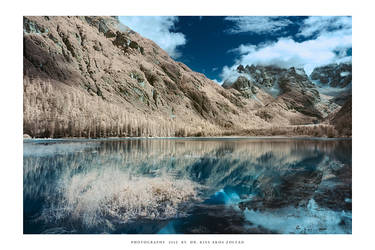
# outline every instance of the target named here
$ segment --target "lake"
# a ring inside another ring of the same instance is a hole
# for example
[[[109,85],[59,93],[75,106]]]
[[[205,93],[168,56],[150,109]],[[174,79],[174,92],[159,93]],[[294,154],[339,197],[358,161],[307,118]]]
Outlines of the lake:
[[[177,138],[163,139],[159,138],[139,139],[125,139],[23,140],[23,230],[25,234],[67,233],[72,234],[110,233],[119,234],[250,234],[257,233],[300,234],[352,234],[352,141],[343,139],[285,138]]]

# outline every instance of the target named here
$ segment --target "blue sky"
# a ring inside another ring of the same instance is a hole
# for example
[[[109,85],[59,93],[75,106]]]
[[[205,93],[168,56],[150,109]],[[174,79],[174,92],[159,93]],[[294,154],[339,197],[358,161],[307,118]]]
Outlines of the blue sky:
[[[158,16],[131,16],[129,17],[120,17],[120,21],[142,35],[154,41],[162,48],[168,52],[171,57],[186,64],[193,70],[203,73],[209,78],[219,82],[235,76],[235,69],[239,64],[272,65],[283,67],[303,67],[308,74],[315,67],[337,62],[351,61],[352,37],[352,18],[344,16],[321,16],[301,17],[295,16],[291,17],[279,16],[237,16],[233,17],[215,16],[182,16],[178,17]]]

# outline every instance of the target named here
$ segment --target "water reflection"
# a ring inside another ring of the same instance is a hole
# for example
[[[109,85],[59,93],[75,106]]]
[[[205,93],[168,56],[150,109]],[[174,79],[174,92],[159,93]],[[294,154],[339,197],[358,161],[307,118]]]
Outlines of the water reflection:
[[[29,141],[24,143],[24,233],[236,233],[351,233],[351,141],[337,140],[245,139],[133,139],[135,140]]]

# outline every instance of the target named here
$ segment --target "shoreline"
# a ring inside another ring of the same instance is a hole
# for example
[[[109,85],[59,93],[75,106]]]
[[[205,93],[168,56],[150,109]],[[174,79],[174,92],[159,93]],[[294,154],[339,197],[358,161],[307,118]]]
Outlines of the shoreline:
[[[245,139],[256,140],[288,139],[303,140],[352,140],[352,137],[331,137],[333,138],[325,137],[299,136],[244,136],[238,135],[240,136],[216,136],[194,137],[105,137],[97,138],[75,137],[53,138],[23,138],[23,142],[32,141],[87,141],[87,140],[91,141],[95,140],[100,141],[110,141],[133,140],[157,140],[161,139],[176,140],[216,140],[220,139],[229,140],[247,140]]]

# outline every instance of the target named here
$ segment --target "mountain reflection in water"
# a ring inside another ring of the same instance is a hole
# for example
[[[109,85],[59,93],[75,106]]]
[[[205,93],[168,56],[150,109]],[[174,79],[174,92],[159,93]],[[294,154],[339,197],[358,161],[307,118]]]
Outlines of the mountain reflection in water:
[[[25,140],[24,145],[24,170],[23,183],[24,219],[24,233],[209,233],[351,233],[352,229],[352,165],[351,140],[287,139],[256,139],[236,138],[192,139],[177,139],[69,140]]]

